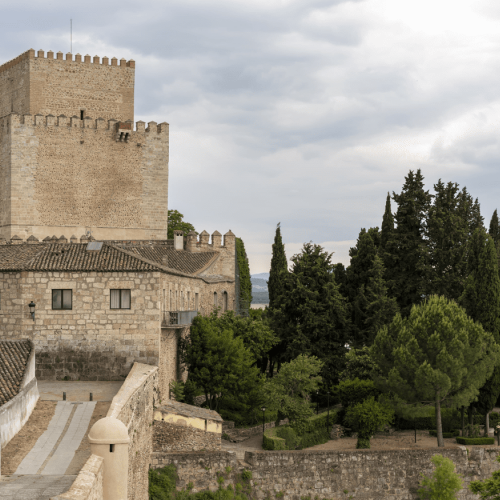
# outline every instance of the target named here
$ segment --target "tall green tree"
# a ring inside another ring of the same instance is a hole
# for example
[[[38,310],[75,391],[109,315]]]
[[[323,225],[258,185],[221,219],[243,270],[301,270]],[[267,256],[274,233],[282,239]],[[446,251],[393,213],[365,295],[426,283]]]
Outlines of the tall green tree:
[[[497,248],[500,244],[500,223],[498,217],[497,209],[495,209],[491,219],[489,229],[489,233],[493,239]]]
[[[460,193],[458,185],[450,182],[445,185],[440,179],[434,187],[435,193],[432,205],[430,205],[427,225],[428,233],[429,263],[429,274],[427,295],[437,294],[456,300],[462,295],[466,272],[466,249],[469,236],[469,224],[460,205]]]
[[[286,280],[284,297],[279,320],[283,328],[287,360],[293,359],[300,354],[314,355],[324,362],[322,377],[330,384],[337,379],[343,365],[349,339],[348,321],[346,315],[346,300],[341,295],[335,280],[331,261],[332,255],[324,250],[321,246],[307,242],[300,253],[292,257],[292,269]]]
[[[190,223],[184,221],[184,215],[176,210],[168,210],[168,228],[167,239],[174,239],[174,230],[182,230],[186,236],[190,231],[195,231],[194,226]]]
[[[410,312],[412,305],[421,302],[427,287],[428,262],[427,239],[427,229],[426,224],[431,198],[429,192],[424,190],[424,179],[419,168],[415,173],[411,170],[406,177],[401,194],[393,193],[393,199],[398,205],[395,217],[396,226],[392,238],[386,243],[387,263],[387,277],[391,287],[390,294],[396,298],[402,314],[406,317]]]
[[[269,280],[268,279],[269,302],[269,308],[272,309],[280,306],[280,300],[283,295],[284,286],[284,282],[288,273],[288,265],[285,252],[285,247],[282,241],[280,223],[278,223],[272,248],[272,255]]]
[[[237,290],[239,302],[238,312],[246,316],[250,313],[248,313],[252,299],[252,288],[250,271],[248,258],[246,252],[243,240],[240,238],[236,238],[236,250],[237,272]]]
[[[388,289],[384,279],[385,269],[381,258],[376,255],[369,273],[369,279],[365,290],[364,286],[361,287],[358,300],[361,305],[360,309],[364,310],[363,327],[361,330],[363,341],[363,345],[371,345],[377,333],[383,326],[388,325],[399,311],[396,299],[388,296]]]
[[[198,315],[192,322],[189,337],[180,339],[179,348],[181,362],[186,365],[188,372],[188,380],[203,390],[209,404],[209,409],[218,410],[221,401],[225,398],[244,396],[256,401],[256,405],[261,404],[255,396],[255,392],[262,392],[263,381],[250,350],[245,347],[243,338],[234,336],[232,329],[221,323],[215,312],[208,316]]]
[[[493,237],[487,234],[482,228],[477,228],[469,243],[467,278],[464,292],[459,301],[471,317],[482,325],[484,329],[492,333],[497,344],[500,344],[500,281],[498,269],[498,255]],[[477,402],[473,406],[483,411],[486,415],[485,432],[489,424],[488,414],[493,409],[500,394],[500,367],[497,366],[492,375],[481,388]]]
[[[380,241],[380,247],[385,251],[386,246],[388,241],[392,240],[394,229],[394,218],[392,213],[391,202],[391,198],[389,193],[387,193],[386,203],[382,223]]]
[[[444,297],[432,296],[419,305],[412,308],[409,316],[405,319],[398,313],[390,325],[379,330],[370,352],[379,372],[374,374],[375,382],[385,392],[391,392],[405,402],[413,404],[434,404],[437,424],[438,446],[444,446],[441,417],[441,404],[446,401],[452,407],[466,406],[476,398],[480,388],[491,375],[495,366],[500,361],[500,348],[495,341],[494,336],[466,314],[464,309]]]

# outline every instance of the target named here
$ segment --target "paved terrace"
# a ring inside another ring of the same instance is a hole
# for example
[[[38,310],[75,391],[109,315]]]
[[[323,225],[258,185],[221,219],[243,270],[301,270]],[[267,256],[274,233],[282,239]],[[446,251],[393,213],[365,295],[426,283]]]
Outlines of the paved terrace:
[[[66,475],[69,466],[87,431],[97,401],[111,401],[122,385],[122,382],[83,382],[61,381],[39,381],[38,384],[41,400],[57,401],[55,413],[46,430],[38,439],[35,445],[22,461],[13,476],[1,478],[0,487],[0,500],[25,500],[47,500],[68,490],[76,477],[74,474]],[[93,394],[93,402],[89,401],[90,392]],[[62,400],[64,391],[66,395],[66,401]]]

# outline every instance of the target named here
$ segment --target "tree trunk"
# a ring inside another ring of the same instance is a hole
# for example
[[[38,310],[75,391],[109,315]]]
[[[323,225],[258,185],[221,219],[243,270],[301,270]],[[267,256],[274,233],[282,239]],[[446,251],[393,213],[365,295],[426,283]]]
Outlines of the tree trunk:
[[[444,447],[444,442],[442,430],[441,414],[441,410],[439,396],[439,390],[436,394],[435,407],[436,422],[437,432],[437,437],[438,447]]]
[[[461,423],[462,437],[466,436],[465,435],[465,408],[463,405],[461,408]]]
[[[488,437],[489,435],[489,412],[487,412],[485,416],[485,422],[484,437]]]

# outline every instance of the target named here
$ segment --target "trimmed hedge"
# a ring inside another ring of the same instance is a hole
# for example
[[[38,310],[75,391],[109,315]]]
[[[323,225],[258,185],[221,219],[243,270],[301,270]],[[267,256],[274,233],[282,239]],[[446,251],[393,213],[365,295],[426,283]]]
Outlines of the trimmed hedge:
[[[415,428],[418,430],[427,430],[436,429],[435,409],[431,407],[427,411],[427,415],[408,420],[397,416],[395,418],[395,427],[399,430],[412,430]],[[461,420],[460,413],[457,409],[442,408],[441,413],[443,432],[452,432],[454,429],[461,428]],[[484,423],[484,417],[479,415],[474,416],[475,423]]]
[[[464,445],[490,445],[494,444],[495,440],[496,439],[488,437],[476,438],[456,437],[457,444],[458,443]]]
[[[280,450],[301,449],[325,443],[329,440],[329,435],[327,427],[327,413],[323,413],[309,418],[306,422],[268,429],[264,432],[263,445],[264,450]],[[335,411],[331,411],[329,421],[330,428],[336,421],[337,416]]]
[[[451,438],[459,436],[460,434],[458,430],[455,430],[451,432],[443,432],[443,438]],[[430,430],[429,433],[432,436],[437,437],[437,430]]]

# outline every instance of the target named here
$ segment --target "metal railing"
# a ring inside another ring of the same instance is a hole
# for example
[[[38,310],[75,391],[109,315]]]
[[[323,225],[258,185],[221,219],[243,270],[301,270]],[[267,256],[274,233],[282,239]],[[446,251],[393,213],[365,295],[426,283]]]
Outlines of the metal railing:
[[[175,326],[186,326],[191,325],[194,318],[198,315],[198,311],[192,310],[186,311],[165,311],[163,314],[162,327]]]

